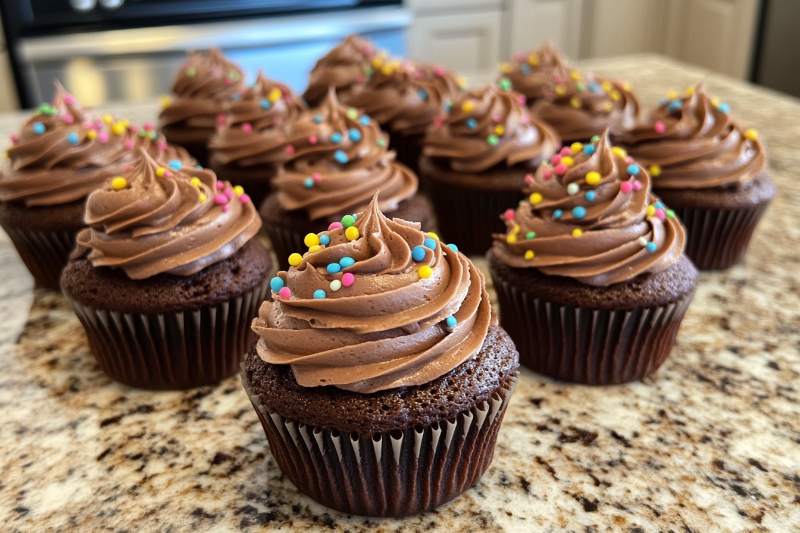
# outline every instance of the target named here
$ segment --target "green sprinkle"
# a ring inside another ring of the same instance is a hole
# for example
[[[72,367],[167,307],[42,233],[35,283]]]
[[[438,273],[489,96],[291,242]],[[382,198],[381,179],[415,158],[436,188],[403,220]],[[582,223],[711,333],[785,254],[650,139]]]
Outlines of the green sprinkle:
[[[356,221],[356,217],[353,215],[346,215],[342,217],[341,222],[342,226],[346,228],[352,226]]]
[[[358,117],[358,111],[354,108],[347,108],[346,115],[349,119],[354,120]]]
[[[501,89],[505,91],[507,91],[511,90],[512,86],[512,85],[511,81],[507,78],[503,77],[498,80],[498,84]]]
[[[386,142],[384,138],[378,138],[376,142],[377,145],[381,147],[385,147],[386,146]]]
[[[530,231],[526,233],[526,239],[530,240],[535,238],[536,236],[536,232],[534,231]]]
[[[576,89],[578,92],[582,92],[585,90],[585,86],[582,82],[578,82],[577,84],[576,82]]]
[[[487,138],[487,143],[493,146],[498,144],[499,142],[499,138],[498,136],[494,134],[490,134]]]
[[[668,218],[675,218],[675,212],[671,209],[667,209],[666,213]]]

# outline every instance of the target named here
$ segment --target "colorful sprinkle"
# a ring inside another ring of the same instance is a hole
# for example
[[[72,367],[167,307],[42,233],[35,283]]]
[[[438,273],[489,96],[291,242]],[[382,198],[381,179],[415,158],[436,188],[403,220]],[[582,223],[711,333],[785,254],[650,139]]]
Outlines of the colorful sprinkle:
[[[298,266],[302,261],[302,256],[298,253],[293,253],[288,257],[288,262],[290,266]]]
[[[337,144],[341,143],[341,142],[343,138],[342,134],[338,132],[335,132],[330,135],[329,139],[331,143]]]
[[[320,242],[321,245],[326,246],[329,244],[331,239],[329,235],[325,234],[319,236]]]
[[[563,215],[563,211],[560,209],[555,209],[553,212],[553,217],[556,219],[560,219]]]
[[[526,240],[531,240],[535,238],[536,238],[537,235],[535,231],[528,231],[525,235]]]
[[[360,141],[362,137],[361,133],[358,129],[354,128],[350,128],[348,132],[349,139],[353,142],[358,142]]]
[[[534,251],[532,250],[526,250],[526,251],[524,254],[524,259],[526,260],[530,260],[534,259],[535,255]]]
[[[511,81],[507,78],[503,77],[498,80],[498,85],[502,91],[510,91],[512,87],[512,85]]]
[[[659,164],[654,164],[649,167],[649,171],[652,176],[655,177],[661,175],[662,170]]]
[[[629,164],[627,168],[627,173],[635,176],[639,174],[640,170],[639,166],[635,164]]]
[[[416,245],[412,250],[412,259],[416,262],[420,262],[424,260],[426,256],[426,248],[420,245]]]
[[[355,108],[351,107],[346,110],[346,114],[347,118],[351,120],[355,120],[358,116],[358,112]]]
[[[267,99],[262,99],[260,103],[260,107],[264,110],[268,110],[272,107],[272,103]]]
[[[285,284],[284,280],[280,277],[276,276],[270,279],[270,287],[273,292],[277,292],[284,288]]]
[[[745,138],[749,140],[754,141],[758,139],[758,131],[752,128],[749,128],[744,131]]]
[[[45,133],[46,129],[45,125],[43,123],[39,122],[35,122],[32,126],[32,131],[37,135],[41,135]]]
[[[359,229],[355,226],[349,226],[345,231],[345,236],[348,241],[352,241],[358,239],[360,235]]]
[[[224,206],[225,205],[229,202],[229,198],[224,194],[223,193],[219,193],[214,196],[214,202],[216,205],[220,205]]]
[[[426,235],[436,240],[437,241],[441,240],[440,239],[437,233],[433,231],[429,231],[425,233],[427,234]]]
[[[68,142],[72,145],[77,145],[80,141],[79,135],[76,132],[72,132],[68,134],[67,138]]]
[[[344,269],[349,267],[355,264],[355,259],[349,256],[344,256],[346,257],[342,257],[339,261],[340,266]]]
[[[554,170],[556,174],[560,176],[564,175],[567,171],[568,170],[568,166],[563,163],[559,163],[559,164],[555,166]]]
[[[183,165],[181,161],[179,160],[169,160],[168,165],[171,169],[175,171],[179,171],[182,169]]]
[[[445,322],[445,326],[448,330],[452,331],[456,326],[458,322],[455,316],[451,315],[446,318]]]
[[[348,272],[343,274],[341,281],[342,282],[342,286],[347,288],[353,285],[355,281],[355,275],[352,273]]]
[[[246,122],[241,125],[241,127],[242,131],[246,134],[251,134],[253,131],[253,126],[250,122]]]
[[[426,237],[424,241],[424,246],[429,249],[434,250],[435,250],[437,241],[431,237]]]
[[[449,249],[455,253],[459,252],[458,251],[458,248],[456,244],[452,243],[448,243],[447,246]]]
[[[477,120],[471,117],[466,120],[466,124],[467,128],[472,129],[476,129],[478,124]]]
[[[578,219],[583,219],[586,215],[586,211],[585,207],[581,206],[576,206],[571,211],[573,218]]]
[[[600,173],[596,171],[589,171],[585,176],[585,180],[587,184],[591,186],[595,186],[601,183],[602,177]]]
[[[574,165],[574,159],[570,156],[565,156],[561,158],[561,163],[568,167],[570,167]]]
[[[332,280],[329,285],[330,289],[332,292],[336,292],[341,289],[342,285],[342,283],[340,280],[336,279],[337,280]]]
[[[349,159],[347,155],[344,151],[340,150],[336,150],[334,154],[334,158],[337,162],[341,164],[345,164],[349,162]]]
[[[421,279],[425,279],[430,277],[432,274],[432,269],[431,267],[427,265],[422,265],[418,270],[418,274]]]
[[[329,263],[326,267],[327,272],[330,274],[335,274],[340,272],[342,268],[340,264],[338,263]]]
[[[315,299],[325,299],[327,295],[325,291],[322,289],[317,289],[312,293],[312,297]]]
[[[666,130],[666,125],[661,121],[656,121],[654,125],[654,129],[656,133],[663,134]]]
[[[475,107],[475,102],[471,100],[465,100],[462,104],[461,108],[463,112],[469,113],[473,111]]]
[[[316,114],[312,119],[312,121],[316,124],[321,124],[323,121],[323,116],[320,114]]]
[[[530,203],[534,205],[539,204],[543,199],[543,197],[541,193],[537,192],[534,192],[530,194],[529,199]]]
[[[278,292],[278,296],[283,299],[290,299],[292,296],[292,292],[290,288],[288,287],[282,287]]]
[[[313,233],[309,233],[307,234],[306,234],[303,241],[306,247],[311,247],[319,244],[319,237],[317,234]]]
[[[580,189],[579,185],[577,183],[573,182],[569,184],[568,184],[566,189],[568,194],[570,195],[574,195],[578,193]]]
[[[578,228],[574,228],[571,233],[573,237],[578,238],[576,237],[580,237],[584,234],[583,233],[582,229]]]
[[[631,192],[633,188],[633,184],[629,181],[625,181],[620,184],[620,190],[621,192],[626,194]]]
[[[575,142],[570,145],[570,148],[573,154],[576,154],[582,151],[584,147],[582,143],[578,142]]]
[[[282,91],[278,88],[276,87],[271,89],[268,95],[268,99],[273,103],[277,102],[282,96]]]
[[[656,243],[651,241],[647,243],[645,247],[649,253],[653,253],[658,250],[656,249],[658,248]]]
[[[124,135],[127,129],[127,128],[124,122],[121,121],[115,122],[111,128],[111,132],[115,135],[120,136]]]
[[[498,136],[494,134],[490,134],[487,138],[486,140],[488,144],[494,146],[498,144],[499,142],[499,138]]]
[[[303,184],[306,189],[312,189],[314,185],[314,181],[311,177],[308,177],[304,178]]]
[[[419,89],[417,92],[418,97],[423,101],[427,101],[428,99],[428,94],[426,90],[424,89]]]
[[[370,124],[370,118],[366,115],[362,115],[359,119],[359,123],[362,125],[366,126]]]
[[[348,228],[353,225],[356,221],[356,217],[353,215],[347,214],[349,215],[344,215],[341,220],[341,225],[346,228]]]
[[[726,114],[730,112],[730,106],[728,103],[724,102],[719,104],[718,108],[720,112],[726,113]]]
[[[111,186],[113,190],[121,190],[127,188],[127,181],[125,177],[121,176],[114,176],[111,181]]]

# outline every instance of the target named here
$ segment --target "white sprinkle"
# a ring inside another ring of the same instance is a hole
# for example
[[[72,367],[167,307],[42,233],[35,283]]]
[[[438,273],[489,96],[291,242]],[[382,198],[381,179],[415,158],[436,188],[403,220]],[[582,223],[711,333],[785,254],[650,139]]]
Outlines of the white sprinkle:
[[[644,247],[645,246],[647,245],[648,241],[645,237],[640,237],[638,240],[639,244]]]
[[[573,195],[577,194],[578,193],[580,188],[578,184],[574,182],[569,184],[568,183],[567,190],[568,194]]]
[[[335,292],[341,289],[342,285],[342,284],[340,280],[334,280],[330,282],[330,289],[334,292]]]

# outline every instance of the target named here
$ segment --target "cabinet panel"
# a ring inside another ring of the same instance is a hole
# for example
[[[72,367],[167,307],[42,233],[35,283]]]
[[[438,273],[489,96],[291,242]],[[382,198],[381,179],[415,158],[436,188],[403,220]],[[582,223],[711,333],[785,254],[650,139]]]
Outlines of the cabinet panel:
[[[509,53],[528,50],[537,47],[545,40],[551,41],[565,52],[570,58],[577,58],[580,54],[582,28],[583,0],[511,0],[508,14],[510,33]]]

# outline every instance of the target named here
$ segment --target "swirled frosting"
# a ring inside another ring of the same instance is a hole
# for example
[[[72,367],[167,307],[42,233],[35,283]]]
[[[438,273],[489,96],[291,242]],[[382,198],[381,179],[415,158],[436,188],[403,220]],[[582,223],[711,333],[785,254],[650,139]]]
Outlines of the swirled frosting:
[[[126,130],[125,123],[114,123],[118,128],[106,127],[102,121],[89,119],[72,96],[58,83],[52,104],[42,104],[34,115],[25,122],[19,133],[11,136],[12,145],[7,152],[9,160],[0,177],[0,201],[22,203],[27,206],[55,206],[82,200],[106,178],[125,153],[124,138]]]
[[[363,90],[341,97],[343,102],[363,111],[392,132],[401,132],[407,135],[420,135],[430,126],[445,107],[451,105],[452,101],[462,92],[463,81],[451,71],[439,66],[414,63],[410,61],[386,60],[380,56],[372,59],[375,66]]]
[[[735,186],[749,181],[764,171],[766,164],[765,150],[754,129],[744,130],[732,121],[728,104],[708,95],[700,83],[682,96],[672,94],[656,108],[647,121],[618,135],[617,141],[651,171],[655,189],[700,189]]]
[[[515,54],[511,62],[500,64],[501,79],[506,77],[510,82],[513,89],[525,96],[528,106],[541,99],[552,95],[554,76],[558,78],[565,78],[569,72],[567,62],[559,50],[550,43],[546,43],[538,49]]]
[[[218,48],[205,52],[192,52],[178,73],[172,87],[173,98],[168,99],[159,116],[159,127],[180,125],[186,127],[207,130],[208,135],[212,134],[216,126],[219,115],[225,111],[227,104],[244,90],[243,74],[241,68],[226,59]]]
[[[370,62],[377,54],[374,46],[367,40],[356,35],[350,35],[317,61],[310,74],[309,83],[303,95],[304,100],[311,106],[316,106],[325,98],[330,87],[333,87],[338,94],[343,97],[359,90],[363,87],[372,68]]]
[[[492,86],[469,91],[455,101],[441,123],[428,130],[423,145],[423,154],[442,162],[454,171],[472,173],[481,172],[500,165],[534,167],[554,153],[558,149],[559,141],[555,133],[543,123],[530,117],[519,93]]]
[[[509,266],[535,268],[548,275],[569,277],[587,285],[606,286],[631,280],[640,274],[664,271],[679,260],[685,247],[685,230],[672,212],[651,193],[650,175],[619,147],[611,148],[607,132],[595,142],[584,145],[577,143],[565,148],[527,180],[525,191],[529,198],[521,202],[515,212],[510,210],[504,216],[508,233],[495,236],[494,253]]]
[[[531,109],[531,113],[550,125],[565,142],[584,141],[608,128],[616,131],[632,127],[638,118],[640,106],[628,83],[596,78],[591,74],[585,75],[575,69],[554,73],[548,95],[535,103]]]
[[[257,233],[261,224],[259,216],[246,194],[226,182],[218,181],[214,173],[208,170],[187,168],[174,164],[167,168],[161,166],[141,149],[138,162],[121,175],[108,180],[103,187],[92,193],[87,200],[85,222],[89,227],[78,233],[76,256],[87,255],[94,267],[111,267],[123,269],[130,279],[143,279],[163,273],[188,276],[232,255]]]
[[[464,255],[420,231],[419,224],[383,217],[375,197],[367,209],[357,215],[353,226],[323,232],[330,242],[319,251],[306,254],[298,264],[273,279],[274,301],[265,301],[252,327],[260,338],[257,347],[259,356],[269,364],[290,364],[298,384],[305,387],[328,386],[363,393],[424,384],[445,374],[481,350],[491,319],[491,310],[482,275]]]
[[[286,159],[286,127],[297,117],[304,107],[288,86],[268,79],[259,73],[255,83],[245,91],[238,100],[229,104],[226,121],[211,139],[209,145],[213,153],[214,160],[222,164],[235,164],[244,167],[266,164],[277,164]]]
[[[381,210],[394,211],[400,202],[414,196],[418,185],[416,177],[409,169],[394,160],[394,152],[387,150],[388,138],[380,130],[376,121],[352,108],[341,105],[332,89],[321,106],[304,113],[290,128],[289,136],[292,155],[273,181],[281,207],[287,210],[305,210],[311,220],[357,211],[366,207],[374,194],[379,193]]]

